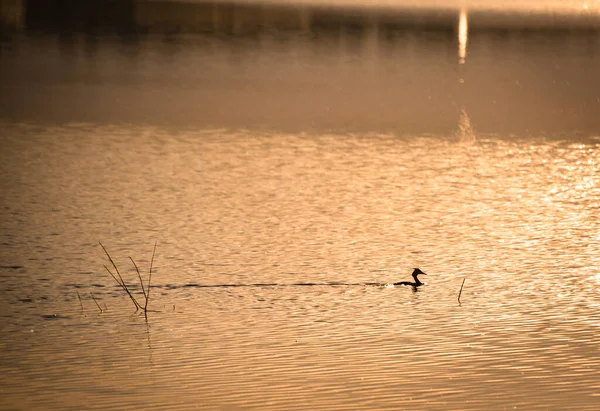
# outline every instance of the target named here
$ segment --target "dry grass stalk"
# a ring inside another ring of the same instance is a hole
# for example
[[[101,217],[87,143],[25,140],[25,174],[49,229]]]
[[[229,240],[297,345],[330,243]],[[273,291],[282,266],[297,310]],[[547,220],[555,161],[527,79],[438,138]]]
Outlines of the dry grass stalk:
[[[103,245],[99,242],[104,251],[115,270],[118,276],[115,276],[105,264],[104,267],[119,285],[128,295],[136,307],[136,311],[140,309],[141,305],[137,301],[130,291],[123,279],[115,263],[106,249]]]
[[[131,256],[129,256],[129,258],[133,264],[137,273],[140,283],[141,288],[145,299],[147,299],[147,295],[145,290],[143,282],[139,269],[137,265]]]
[[[150,296],[151,279],[152,275],[153,261],[154,260],[157,243],[155,240],[155,246],[154,244],[153,252],[150,265],[148,283],[147,288],[147,292],[145,295],[146,299],[144,307],[144,311],[146,318],[147,316],[147,308]],[[141,282],[141,278],[140,276],[140,280]]]
[[[91,292],[90,291],[90,296],[91,296],[93,300],[96,304],[101,314],[103,311],[98,302],[95,298]]]
[[[467,279],[465,278],[463,278],[463,279],[460,290],[458,296],[458,301],[459,305],[461,303],[460,300],[461,295],[465,280]]]
[[[129,257],[135,268],[141,287],[145,301],[143,306],[139,303],[123,279],[118,269],[116,264],[104,246],[100,243],[99,243],[114,269],[116,273],[116,276],[105,264],[104,267],[106,270],[117,283],[128,295],[136,308],[136,311],[143,310],[145,316],[147,317],[148,306],[150,295],[150,290],[153,264],[157,243],[155,241],[150,267],[148,282],[147,286],[144,286],[144,282],[139,269],[132,257]]]
[[[82,313],[84,310],[84,309],[81,297],[77,290],[76,289],[76,293],[78,297],[80,303],[81,311]]]

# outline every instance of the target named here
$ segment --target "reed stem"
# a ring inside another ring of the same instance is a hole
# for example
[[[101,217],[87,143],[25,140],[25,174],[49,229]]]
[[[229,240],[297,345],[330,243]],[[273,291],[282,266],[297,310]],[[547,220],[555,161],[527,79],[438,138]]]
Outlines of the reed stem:
[[[81,310],[83,313],[84,309],[81,297],[77,290],[76,289],[76,293],[78,297],[80,304]]]
[[[153,261],[154,260],[157,243],[157,241],[155,241],[155,243],[151,260],[149,272],[149,276],[147,288],[146,299],[144,308],[144,312],[147,318],[147,308],[150,296],[151,279],[152,275]]]
[[[460,290],[458,296],[458,301],[459,305],[461,303],[460,300],[461,295],[466,277],[464,277],[462,282]]]
[[[117,274],[118,278],[112,273],[106,265],[104,265],[105,268],[113,278],[121,287],[128,295],[136,307],[136,311],[140,309],[141,305],[137,301],[128,288],[121,275],[116,265],[108,252],[104,246],[99,242],[105,253],[109,259],[115,270]]]
[[[129,258],[133,264],[135,268],[138,275],[143,294],[145,299],[147,299],[147,295],[145,290],[143,281],[138,267],[134,260],[133,260],[131,256],[129,256]]]
[[[95,298],[91,292],[90,291],[90,295],[100,311],[101,314],[103,311],[98,302]]]
[[[107,265],[103,265],[106,270],[120,287],[126,292],[136,307],[136,312],[141,309],[144,313],[147,320],[148,303],[149,305],[151,283],[153,267],[157,244],[157,240],[154,245],[152,256],[150,264],[148,282],[146,286],[144,285],[144,281],[138,266],[131,256],[128,256],[135,268],[145,300],[143,307],[136,299],[123,279],[116,264],[102,243],[99,243],[108,258],[116,273],[116,276]],[[100,306],[96,303],[101,311]]]

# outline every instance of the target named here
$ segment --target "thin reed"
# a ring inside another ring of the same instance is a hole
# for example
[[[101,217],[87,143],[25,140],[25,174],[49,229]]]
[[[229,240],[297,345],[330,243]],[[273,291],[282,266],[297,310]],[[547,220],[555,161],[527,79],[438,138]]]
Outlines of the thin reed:
[[[148,281],[146,297],[144,308],[145,315],[147,315],[147,308],[150,296],[150,287],[152,275],[153,263],[154,260],[157,243],[155,240],[155,246],[154,244],[153,252],[150,264],[149,274]]]
[[[145,300],[143,305],[137,300],[130,288],[124,280],[116,264],[103,244],[99,242],[99,243],[110,262],[115,272],[114,274],[107,265],[103,265],[106,270],[120,287],[129,297],[136,308],[136,312],[141,309],[146,317],[147,318],[148,305],[149,303],[152,272],[157,242],[155,243],[151,260],[147,284],[146,287],[139,268],[131,256],[129,258],[133,265],[137,273],[143,295]]]
[[[76,289],[76,293],[78,297],[80,303],[81,311],[82,313],[84,310],[83,303],[80,295],[78,291]]]
[[[91,297],[95,303],[98,308],[101,314],[103,311],[98,302],[91,292],[89,293]]]
[[[458,296],[458,301],[459,305],[461,303],[460,299],[462,292],[465,280],[466,280],[466,277],[464,277],[462,282],[460,290]]]

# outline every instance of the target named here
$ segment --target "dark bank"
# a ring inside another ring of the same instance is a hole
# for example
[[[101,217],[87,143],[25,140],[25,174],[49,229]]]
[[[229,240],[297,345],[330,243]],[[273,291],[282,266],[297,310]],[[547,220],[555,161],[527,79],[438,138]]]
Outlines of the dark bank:
[[[127,1],[9,0],[2,2],[2,89],[0,116],[13,120],[124,122],[200,127],[255,128],[274,130],[338,130],[451,135],[464,126],[464,115],[479,133],[594,136],[600,129],[600,77],[600,45],[596,13],[521,12],[501,13],[444,8],[432,9],[298,5],[292,3]],[[464,33],[459,29],[462,14]]]
[[[4,0],[0,8],[3,28],[66,32],[78,31],[96,34],[110,32],[121,34],[154,31],[179,32],[215,32],[250,33],[263,30],[311,30],[315,27],[326,27],[333,28],[339,24],[359,29],[374,25],[383,27],[452,30],[456,28],[456,8],[410,7],[401,3],[386,6],[350,5],[340,3],[304,4],[291,2],[241,1],[202,1],[90,0],[85,2],[74,0]],[[480,8],[471,10],[471,29],[516,30],[598,30],[600,23],[596,13],[559,13],[549,10],[498,12],[486,11]]]

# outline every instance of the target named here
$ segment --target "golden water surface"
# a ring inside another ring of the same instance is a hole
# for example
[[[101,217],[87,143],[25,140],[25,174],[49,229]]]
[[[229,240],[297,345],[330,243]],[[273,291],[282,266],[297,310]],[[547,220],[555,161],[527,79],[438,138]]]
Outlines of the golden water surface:
[[[239,36],[169,34],[136,38],[20,34],[2,44],[0,122],[0,410],[151,409],[256,410],[504,410],[596,410],[600,401],[600,219],[600,83],[600,52],[597,34],[583,33],[468,32],[464,11],[459,32],[370,29],[341,24],[306,34]],[[147,321],[102,266],[111,266],[98,243],[104,243],[136,297],[143,300],[131,256],[146,279],[155,242],[156,246]],[[426,285],[418,288],[385,285],[409,279],[414,266],[426,271]]]
[[[598,144],[532,139],[475,138],[467,142],[456,138],[378,135],[296,135],[222,131],[170,131],[156,128],[71,125],[56,127],[2,125],[9,147],[3,151],[3,204],[1,381],[3,408],[32,409],[104,408],[298,409],[504,409],[595,409],[598,399],[598,350],[600,259]],[[146,272],[154,240],[158,240],[150,312],[146,323],[103,269],[104,259],[97,241],[103,240],[130,283],[136,283],[127,256],[131,255]],[[363,286],[356,283],[406,280],[415,265],[428,272],[427,285],[420,288]],[[107,310],[100,315],[88,292]],[[339,285],[294,286],[299,283],[343,283]],[[456,299],[463,278],[465,282],[460,306]],[[201,287],[225,284],[243,285],[239,287]],[[281,286],[260,286],[256,283],[277,283]],[[83,297],[82,310],[75,291]]]

